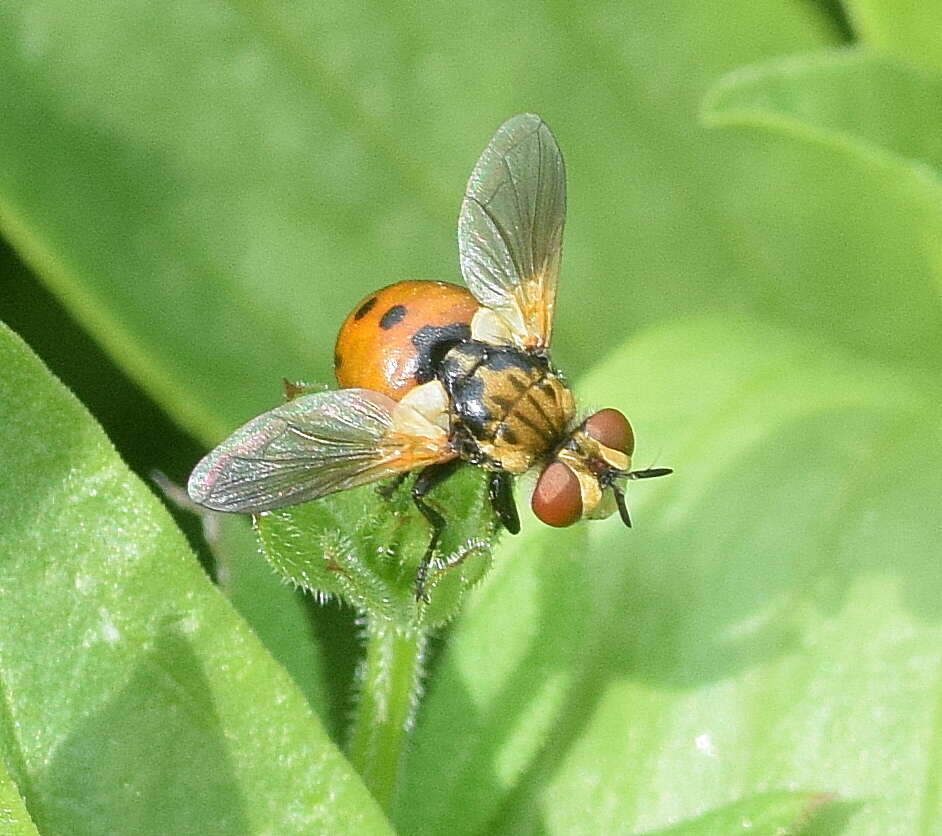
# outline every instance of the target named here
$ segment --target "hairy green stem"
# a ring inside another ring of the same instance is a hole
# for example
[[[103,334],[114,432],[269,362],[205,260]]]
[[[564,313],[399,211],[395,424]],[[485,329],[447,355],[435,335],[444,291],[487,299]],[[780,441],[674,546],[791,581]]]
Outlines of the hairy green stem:
[[[349,758],[374,796],[385,810],[390,810],[396,794],[406,744],[418,700],[427,635],[424,631],[403,629],[388,622],[370,619],[367,624],[366,656],[361,666],[359,680],[360,689],[349,744]]]

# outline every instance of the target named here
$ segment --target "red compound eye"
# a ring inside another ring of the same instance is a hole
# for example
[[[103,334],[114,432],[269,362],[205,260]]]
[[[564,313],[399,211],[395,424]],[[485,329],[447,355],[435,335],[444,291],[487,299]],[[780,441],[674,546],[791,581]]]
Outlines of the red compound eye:
[[[583,425],[583,431],[589,436],[609,448],[623,452],[628,456],[632,455],[634,448],[634,435],[630,424],[625,416],[616,409],[608,408],[595,413],[586,420]]]
[[[556,527],[567,527],[582,518],[582,498],[578,478],[566,464],[556,460],[549,464],[541,473],[531,500],[531,506],[536,516],[544,523]]]

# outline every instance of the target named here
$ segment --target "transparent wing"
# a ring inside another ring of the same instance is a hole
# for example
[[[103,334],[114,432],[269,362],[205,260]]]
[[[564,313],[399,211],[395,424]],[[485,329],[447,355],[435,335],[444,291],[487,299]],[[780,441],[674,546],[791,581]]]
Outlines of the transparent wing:
[[[515,344],[528,349],[546,348],[550,344],[565,217],[566,197],[565,166],[555,138],[540,117],[530,114],[514,116],[500,127],[479,159],[470,177],[459,217],[459,247],[461,271],[468,286],[479,302],[496,316]]]
[[[201,460],[189,478],[188,493],[195,502],[217,511],[256,513],[306,501],[454,457],[448,444],[447,433],[411,408],[397,403],[383,394],[363,389],[347,389],[302,395],[258,417],[243,426]]]

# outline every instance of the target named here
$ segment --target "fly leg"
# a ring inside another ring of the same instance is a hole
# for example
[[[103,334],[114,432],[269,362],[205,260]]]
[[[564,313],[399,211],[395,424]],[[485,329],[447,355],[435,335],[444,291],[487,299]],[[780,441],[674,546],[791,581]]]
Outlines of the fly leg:
[[[511,475],[503,471],[494,471],[489,474],[488,485],[488,493],[493,508],[504,527],[511,534],[518,534],[520,530],[519,518],[513,495],[513,479]]]
[[[436,486],[453,474],[463,460],[457,458],[450,461],[427,466],[419,474],[411,490],[412,500],[433,529],[427,548],[417,571],[415,583],[415,592],[416,600],[429,601],[424,588],[429,566],[446,522],[443,516],[425,501],[426,495]]]

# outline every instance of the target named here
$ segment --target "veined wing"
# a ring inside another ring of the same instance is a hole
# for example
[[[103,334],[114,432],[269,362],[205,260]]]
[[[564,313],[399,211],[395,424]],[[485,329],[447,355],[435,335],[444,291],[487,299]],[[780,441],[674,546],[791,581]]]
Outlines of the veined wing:
[[[446,431],[425,415],[378,392],[364,389],[348,389],[303,395],[264,413],[239,429],[201,460],[189,478],[188,493],[195,502],[216,511],[257,513],[307,501],[454,457]]]
[[[524,113],[508,120],[497,131],[478,161],[469,180],[459,219],[459,247],[461,271],[470,290],[486,310],[472,331],[474,336],[496,342],[509,341],[528,350],[545,349],[550,345],[565,218],[566,198],[565,166],[555,138],[539,116]]]

